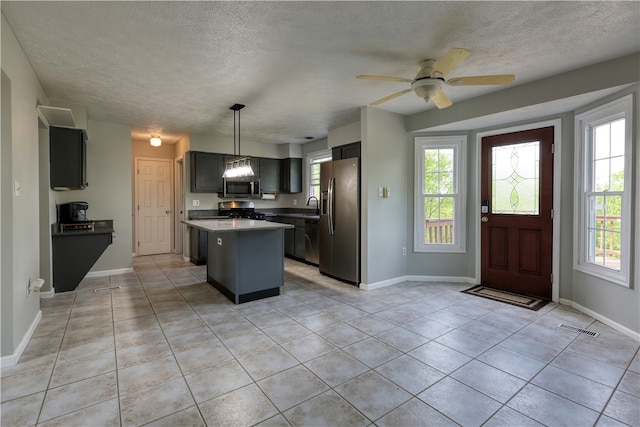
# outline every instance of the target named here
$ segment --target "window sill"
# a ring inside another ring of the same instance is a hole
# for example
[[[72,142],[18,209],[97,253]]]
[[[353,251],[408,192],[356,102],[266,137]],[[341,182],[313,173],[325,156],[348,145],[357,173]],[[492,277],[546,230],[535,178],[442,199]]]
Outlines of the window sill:
[[[414,247],[414,252],[419,253],[466,253],[466,248],[461,246],[449,245],[430,245],[428,246]]]
[[[616,273],[612,270],[605,267],[600,267],[595,265],[585,264],[574,264],[574,269],[581,272],[626,288],[630,288],[628,278],[622,273]]]

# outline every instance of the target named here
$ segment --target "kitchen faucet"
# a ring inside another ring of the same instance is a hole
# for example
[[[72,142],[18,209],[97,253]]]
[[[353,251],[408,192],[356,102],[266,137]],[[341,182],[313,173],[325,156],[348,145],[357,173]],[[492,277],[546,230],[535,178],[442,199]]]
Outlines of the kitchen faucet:
[[[319,199],[314,196],[310,196],[307,201],[306,204],[308,207],[310,204],[311,199],[315,199],[316,203],[316,207],[315,211],[316,215],[319,214]]]

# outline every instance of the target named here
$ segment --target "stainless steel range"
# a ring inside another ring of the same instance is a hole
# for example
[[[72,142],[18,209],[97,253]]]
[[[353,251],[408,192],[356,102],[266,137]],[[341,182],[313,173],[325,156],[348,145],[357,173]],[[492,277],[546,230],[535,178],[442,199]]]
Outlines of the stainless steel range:
[[[263,220],[265,219],[265,215],[261,213],[255,212],[255,206],[253,202],[249,201],[224,201],[218,203],[218,214],[221,216],[226,216],[230,218],[243,218],[248,219]]]

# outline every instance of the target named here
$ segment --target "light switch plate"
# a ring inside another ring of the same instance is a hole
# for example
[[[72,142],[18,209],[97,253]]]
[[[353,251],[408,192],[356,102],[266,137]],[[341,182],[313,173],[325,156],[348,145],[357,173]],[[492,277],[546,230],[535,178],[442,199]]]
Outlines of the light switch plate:
[[[193,200],[193,206],[199,206],[200,204],[199,200]]]

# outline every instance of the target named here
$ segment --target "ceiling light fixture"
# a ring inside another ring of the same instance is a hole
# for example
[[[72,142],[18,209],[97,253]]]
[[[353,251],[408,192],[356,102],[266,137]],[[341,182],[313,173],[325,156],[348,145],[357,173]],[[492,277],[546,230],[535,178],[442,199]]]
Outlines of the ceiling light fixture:
[[[152,146],[157,147],[161,146],[162,141],[160,137],[151,135],[151,137],[149,141]]]
[[[249,177],[254,176],[249,157],[238,157],[226,162],[225,170],[222,176],[224,178]],[[240,110],[245,107],[245,105],[239,104],[234,104],[229,108],[234,111],[234,157],[236,154],[236,128],[237,130],[237,140],[238,152],[237,156],[240,156]],[[237,125],[236,122],[236,114],[237,116]]]

